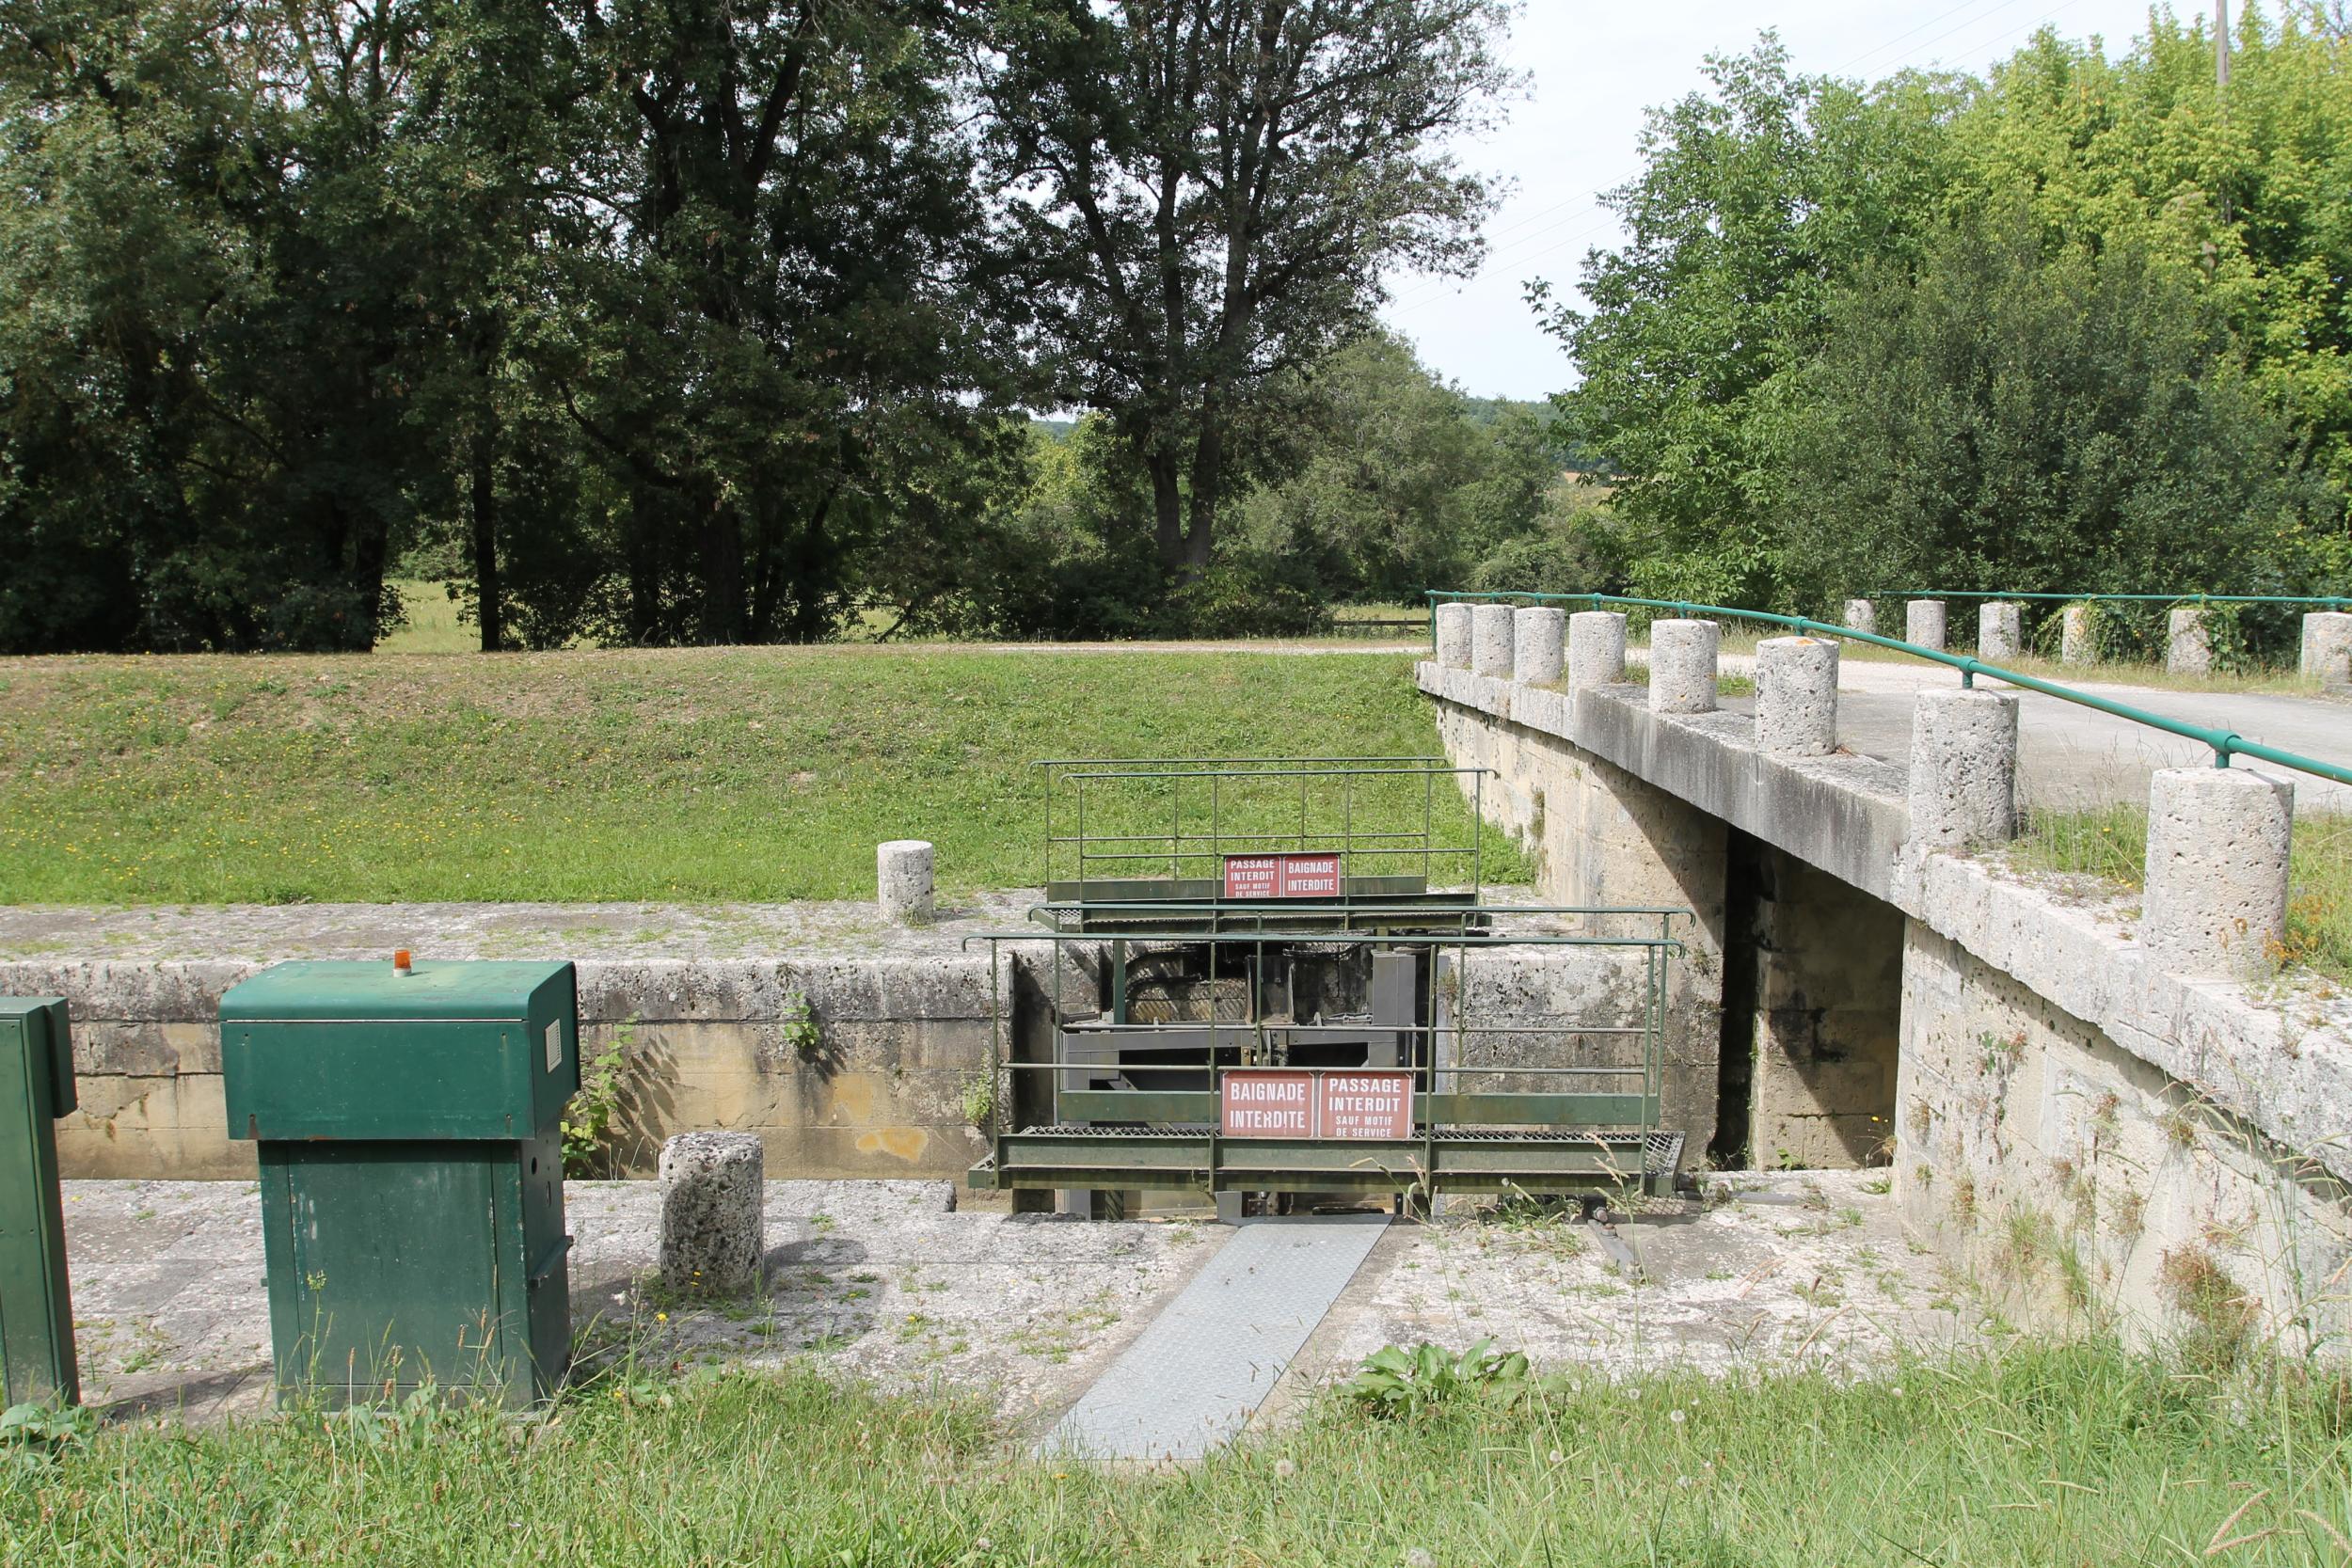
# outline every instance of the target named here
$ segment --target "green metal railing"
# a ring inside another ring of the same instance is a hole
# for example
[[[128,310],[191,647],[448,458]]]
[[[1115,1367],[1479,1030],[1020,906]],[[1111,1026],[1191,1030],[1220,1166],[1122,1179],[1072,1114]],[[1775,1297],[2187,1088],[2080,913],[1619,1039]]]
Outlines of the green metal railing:
[[[1979,674],[2205,745],[2215,752],[2215,767],[2227,768],[2233,756],[2243,756],[2352,786],[2352,768],[2321,761],[2249,739],[2239,735],[2170,718],[1968,657],[1803,617],[1682,601],[1665,601],[1597,594],[1562,594],[1528,593],[1432,591],[1428,591],[1432,646],[1436,641],[1436,613],[1440,602],[1495,602],[1584,605],[1596,610],[1615,606],[1672,611],[1683,618],[1742,620],[1786,626],[1802,634],[1872,644],[1959,670],[1963,687],[1973,687]]]
[[[2331,596],[2234,595],[2196,593],[2164,594],[2143,594],[2007,592],[1901,589],[1868,590],[1859,597],[1874,600],[1883,598],[1963,599],[1995,602],[2036,601],[2073,603],[2147,603],[2175,605],[2249,604],[2286,606],[2315,606],[2341,610],[2352,610],[2352,597]]]
[[[1340,855],[1343,876],[1419,867],[1424,884],[1440,869],[1466,872],[1473,894],[1483,883],[1483,794],[1488,768],[1459,767],[1435,755],[1355,757],[1050,758],[1034,763],[1043,779],[1044,883],[1052,886],[1068,866],[1082,884],[1094,874],[1133,875],[1163,867],[1171,881],[1190,874],[1216,877],[1226,855],[1325,850]],[[1439,832],[1439,783],[1456,784],[1471,806],[1463,843]],[[1153,794],[1164,798],[1166,817],[1145,828],[1141,812]]]
[[[1020,1057],[1002,991],[1005,950],[1052,943],[1047,1010],[1056,1021],[1073,1017],[1063,989],[1077,966],[1062,960],[1065,948],[1194,947],[1252,957],[1251,974],[1264,970],[1266,948],[1300,939],[1272,927],[1296,911],[1288,901],[1063,901],[1032,905],[1032,928],[968,933],[961,945],[988,944],[992,983],[989,1133],[994,1152],[973,1176],[1009,1170],[1021,1147],[1102,1147],[1103,1170],[1057,1176],[1054,1186],[1186,1186],[1203,1170],[1216,1187],[1229,1167],[1251,1173],[1234,1185],[1342,1190],[1428,1187],[1443,1173],[1474,1186],[1494,1186],[1493,1171],[1479,1175],[1481,1155],[1521,1163],[1548,1151],[1555,1163],[1588,1145],[1623,1180],[1642,1179],[1644,1143],[1660,1131],[1671,963],[1687,950],[1674,925],[1692,919],[1687,907],[1556,905],[1480,906],[1485,921],[1535,928],[1334,931],[1311,939],[1317,943],[1421,952],[1468,974],[1470,953],[1504,949],[1621,949],[1639,966],[1640,994],[1601,1022],[1548,1013],[1489,1019],[1474,1011],[1474,987],[1429,983],[1416,1018],[1381,1021],[1268,1018],[1253,987],[1246,1018],[1131,1022],[1116,982],[1108,1015],[1059,1026],[1043,1059]],[[1312,1075],[1383,1070],[1410,1071],[1416,1084],[1412,1134],[1390,1140],[1226,1138],[1219,1130],[1220,1083],[1230,1071],[1272,1066]],[[1370,1033],[1413,1041],[1397,1069],[1293,1062],[1291,1047]],[[1535,1041],[1618,1059],[1544,1063],[1485,1059],[1495,1043]],[[1089,914],[1163,911],[1167,924],[1132,932],[1115,944],[1086,930]],[[1178,1134],[1197,1145],[1175,1180],[1136,1160],[1136,1148],[1184,1155]],[[1388,922],[1400,909],[1337,900],[1314,906],[1329,915]],[[1176,1045],[1182,1059],[1073,1054],[1073,1038],[1116,1052]],[[1542,929],[1541,925],[1571,919],[1583,926],[1623,919],[1638,927],[1621,934]],[[1257,917],[1257,928],[1200,929],[1199,918],[1213,908],[1233,922]],[[1440,924],[1460,922],[1458,905],[1406,906]],[[1093,1078],[1127,1077],[1131,1087],[1096,1088]],[[1599,1129],[1625,1130],[1613,1144]],[[1131,1148],[1109,1147],[1122,1132]]]

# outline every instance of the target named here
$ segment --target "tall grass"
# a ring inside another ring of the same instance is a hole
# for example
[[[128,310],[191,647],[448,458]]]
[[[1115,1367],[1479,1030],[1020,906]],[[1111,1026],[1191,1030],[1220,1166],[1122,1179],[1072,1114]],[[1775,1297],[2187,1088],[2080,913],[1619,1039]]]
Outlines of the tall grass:
[[[441,583],[404,579],[395,584],[403,602],[404,623],[380,641],[377,651],[393,654],[455,654],[479,653],[479,626],[460,619],[460,610]]]
[[[2341,983],[2352,983],[2352,817],[2315,813],[2296,817],[2293,828],[2287,937],[2275,957],[2282,968],[2316,974]],[[2010,851],[2011,863],[2026,870],[2091,878],[2120,892],[2138,891],[2144,885],[2148,814],[2142,805],[2116,804],[2084,811],[2059,812],[2029,811]]]
[[[118,1430],[50,1460],[26,1457],[0,1471],[0,1538],[10,1564],[619,1565],[782,1564],[857,1568],[886,1564],[1288,1564],[1385,1568],[1415,1563],[1774,1565],[2110,1563],[2305,1565],[2352,1557],[2352,1484],[2344,1385],[2283,1372],[2225,1388],[2101,1344],[1936,1365],[1917,1361],[1867,1383],[1808,1373],[1723,1379],[1672,1375],[1622,1386],[1584,1375],[1513,1408],[1468,1400],[1393,1421],[1327,1403],[1294,1429],[1169,1474],[1025,1460],[967,1407],[877,1398],[796,1370],[591,1386],[532,1425],[464,1409],[357,1422],[292,1418],[207,1432]]]

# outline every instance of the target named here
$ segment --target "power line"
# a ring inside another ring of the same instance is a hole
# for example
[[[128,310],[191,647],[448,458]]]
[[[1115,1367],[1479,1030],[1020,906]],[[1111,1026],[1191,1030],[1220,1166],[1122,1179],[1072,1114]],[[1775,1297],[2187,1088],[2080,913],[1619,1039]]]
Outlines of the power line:
[[[1982,0],[1963,0],[1963,2],[1860,55],[1856,55],[1836,68],[1836,72],[1843,72],[1962,11],[1982,3]],[[1992,9],[1972,20],[1978,21],[2017,4],[2021,0],[1998,0]],[[1929,44],[1920,47],[1931,47],[1936,40],[1931,40]]]

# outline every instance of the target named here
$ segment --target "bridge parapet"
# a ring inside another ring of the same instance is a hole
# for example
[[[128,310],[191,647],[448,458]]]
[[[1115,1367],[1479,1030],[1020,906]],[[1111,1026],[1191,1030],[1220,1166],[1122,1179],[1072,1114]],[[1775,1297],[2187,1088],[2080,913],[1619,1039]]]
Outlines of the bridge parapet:
[[[1546,895],[1579,898],[1631,867],[1669,868],[1717,940],[1715,990],[1677,999],[1693,1022],[1711,1005],[1729,1046],[1743,1010],[1754,1012],[1752,1076],[1722,1112],[1753,1127],[1752,1158],[1883,1157],[1918,1232],[1982,1279],[2023,1322],[2110,1316],[2138,1333],[2196,1327],[2171,1281],[2212,1266],[2233,1281],[2265,1330],[2298,1347],[2340,1342],[2352,1312],[2313,1290],[2352,1271],[2352,1000],[2282,981],[2259,963],[2270,911],[2284,910],[2285,792],[2247,769],[2181,768],[2157,774],[2145,908],[2026,879],[1980,848],[2014,831],[2015,697],[1955,689],[1924,693],[1915,713],[1915,755],[1944,759],[1922,770],[1846,752],[1814,756],[1775,748],[1776,722],[1734,712],[1664,713],[1641,686],[1580,673],[1576,631],[1589,611],[1573,616],[1565,689],[1420,666],[1454,760],[1498,768],[1490,812],[1536,847]],[[1874,928],[1899,952],[1899,995],[1885,1002],[1883,1069],[1866,1006],[1845,1002],[1845,1033],[1833,1040],[1812,998],[1849,990],[1843,971],[1876,963]],[[1886,1128],[1873,1149],[1806,1135],[1832,1124]],[[1886,902],[1883,918],[1824,915],[1839,898]],[[1740,890],[1743,852],[1768,883],[1761,903]],[[1875,1108],[1843,1098],[1883,1081],[1893,1092]],[[1809,926],[1836,934],[1810,946],[1787,933]],[[2023,1235],[2042,1238],[2039,1257],[2016,1256]],[[1743,1066],[1717,1064],[1728,1087]]]

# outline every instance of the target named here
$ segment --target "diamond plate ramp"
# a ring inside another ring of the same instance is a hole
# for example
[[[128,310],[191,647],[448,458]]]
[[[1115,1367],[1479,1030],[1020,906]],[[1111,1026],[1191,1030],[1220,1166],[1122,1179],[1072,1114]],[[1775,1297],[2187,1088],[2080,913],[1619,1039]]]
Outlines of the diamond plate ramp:
[[[1368,1256],[1389,1220],[1384,1214],[1260,1218],[1242,1222],[1218,1252],[1037,1445],[1040,1455],[1104,1460],[1195,1459],[1239,1433]]]

